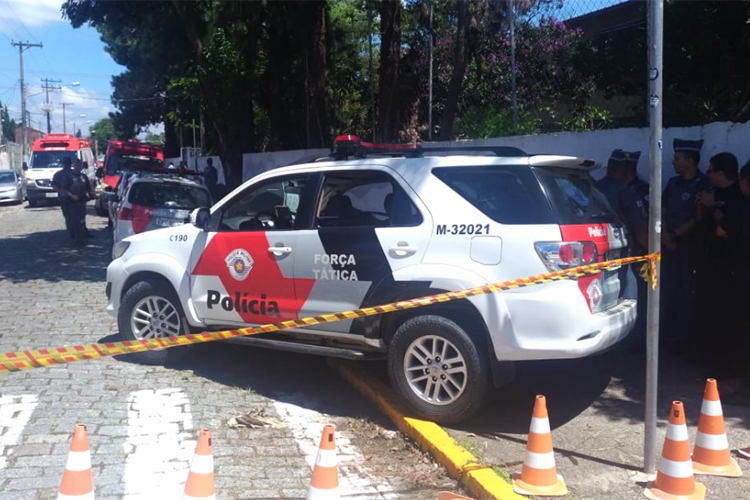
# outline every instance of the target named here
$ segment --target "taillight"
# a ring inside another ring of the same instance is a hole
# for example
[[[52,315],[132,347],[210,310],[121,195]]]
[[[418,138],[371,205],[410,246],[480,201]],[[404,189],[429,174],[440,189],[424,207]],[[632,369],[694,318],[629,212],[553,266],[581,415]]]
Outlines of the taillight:
[[[598,262],[598,255],[596,247],[593,242],[575,242],[541,242],[535,243],[535,249],[542,259],[546,266],[551,271],[556,271]]]
[[[124,220],[131,221],[134,233],[139,233],[145,231],[151,219],[153,212],[145,207],[133,205],[132,208],[122,207],[118,213],[118,220]]]
[[[132,221],[133,219],[133,211],[129,208],[124,207],[119,210],[118,215],[118,220],[125,220]]]

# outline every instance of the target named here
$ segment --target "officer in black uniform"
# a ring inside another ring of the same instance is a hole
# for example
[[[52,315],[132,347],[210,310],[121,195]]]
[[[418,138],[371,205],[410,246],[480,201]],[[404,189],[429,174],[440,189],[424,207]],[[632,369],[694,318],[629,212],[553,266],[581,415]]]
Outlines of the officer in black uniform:
[[[61,188],[68,183],[73,173],[71,166],[72,162],[71,157],[67,156],[62,159],[63,168],[54,174],[51,183],[52,187],[58,192],[59,200],[63,216],[66,224],[66,228],[71,239],[74,237],[73,230],[69,223],[68,211],[70,200],[66,193]]]
[[[613,150],[607,163],[606,176],[596,182],[597,187],[606,197],[612,208],[617,214],[621,216],[619,204],[620,193],[625,187],[621,179],[623,176],[623,171],[626,166],[627,160],[626,153],[620,149]]]
[[[86,227],[85,221],[86,211],[86,203],[88,199],[94,197],[93,188],[87,176],[82,173],[82,164],[80,160],[76,160],[73,164],[73,174],[67,179],[67,183],[62,186],[62,190],[70,200],[68,208],[68,224],[72,229],[75,246],[83,246]]]
[[[697,231],[698,226],[696,194],[710,189],[710,181],[698,168],[703,140],[674,139],[673,143],[674,151],[673,166],[677,175],[669,180],[664,190],[662,200],[663,209],[662,236],[663,256],[661,265],[662,277],[662,313],[664,338],[676,342],[678,347],[688,348],[697,319],[696,314],[698,304],[696,283],[698,262],[704,245]]]
[[[620,180],[626,188],[620,192],[619,203],[620,210],[627,229],[630,255],[635,256],[645,255],[648,251],[649,185],[637,176],[637,165],[641,152],[627,152],[625,166]],[[642,351],[645,346],[648,283],[640,275],[640,266],[630,266],[637,284],[637,321],[633,331],[630,335],[630,345],[636,350]]]

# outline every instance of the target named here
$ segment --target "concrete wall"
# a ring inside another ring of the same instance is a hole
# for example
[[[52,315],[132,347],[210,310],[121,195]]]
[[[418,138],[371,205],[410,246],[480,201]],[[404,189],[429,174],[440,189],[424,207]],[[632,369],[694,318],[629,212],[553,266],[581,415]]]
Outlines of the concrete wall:
[[[14,169],[22,173],[23,156],[22,158],[22,146],[23,145],[11,142],[7,142],[7,143],[0,145],[0,170]]]
[[[592,159],[605,165],[613,149],[619,148],[629,151],[641,151],[642,155],[638,167],[639,175],[647,181],[649,177],[649,128],[626,128],[620,129],[575,133],[562,133],[527,136],[520,136],[471,141],[422,143],[426,145],[456,146],[469,144],[479,146],[515,146],[529,153],[549,153],[578,156]],[[663,135],[663,184],[675,174],[671,165],[673,153],[672,144],[673,138],[692,139],[705,139],[701,156],[700,169],[705,172],[710,157],[719,152],[728,151],[734,153],[742,166],[750,157],[750,123],[737,124],[728,122],[717,122],[702,126],[665,129]],[[313,155],[325,155],[329,150],[319,149],[247,154],[243,155],[243,180],[247,180],[257,174],[289,163],[303,157]],[[594,172],[594,177],[599,178],[604,175],[604,168]]]

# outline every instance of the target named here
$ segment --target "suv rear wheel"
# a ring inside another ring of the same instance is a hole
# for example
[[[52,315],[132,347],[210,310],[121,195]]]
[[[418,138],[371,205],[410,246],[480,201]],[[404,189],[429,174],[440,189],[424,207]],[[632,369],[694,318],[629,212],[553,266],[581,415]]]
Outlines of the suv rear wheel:
[[[391,382],[413,410],[420,416],[442,423],[455,423],[466,419],[480,409],[490,391],[488,362],[485,354],[480,353],[474,340],[456,323],[442,316],[424,315],[409,319],[398,328],[391,341],[388,360],[388,369]]]
[[[118,326],[120,334],[124,340],[134,341],[181,335],[188,332],[188,326],[182,309],[176,295],[168,284],[158,281],[145,280],[137,283],[124,294],[118,314]],[[167,349],[161,349],[132,354],[133,357],[147,364],[163,364],[170,360],[174,360],[175,355],[170,352],[187,349],[184,345]]]

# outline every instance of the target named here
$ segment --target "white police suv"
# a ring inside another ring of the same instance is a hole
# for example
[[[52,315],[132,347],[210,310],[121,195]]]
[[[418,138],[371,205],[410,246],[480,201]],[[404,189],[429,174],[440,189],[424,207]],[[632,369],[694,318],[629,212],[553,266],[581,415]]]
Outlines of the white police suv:
[[[340,137],[331,156],[272,170],[250,179],[210,209],[195,209],[190,224],[134,235],[115,245],[107,274],[108,311],[118,319],[119,331],[125,339],[153,338],[206,330],[241,327],[366,307],[487,284],[620,257],[627,247],[624,232],[603,195],[595,189],[589,171],[598,166],[592,161],[562,156],[526,154],[516,148],[475,148],[469,151],[420,148],[389,149],[368,147],[352,136]],[[478,410],[492,388],[511,380],[515,361],[584,357],[604,350],[626,337],[636,318],[635,301],[622,299],[617,269],[600,274],[379,315],[236,339],[244,343],[294,351],[355,359],[386,358],[392,384],[416,414],[445,423],[461,421]],[[165,356],[168,350],[145,354]]]

